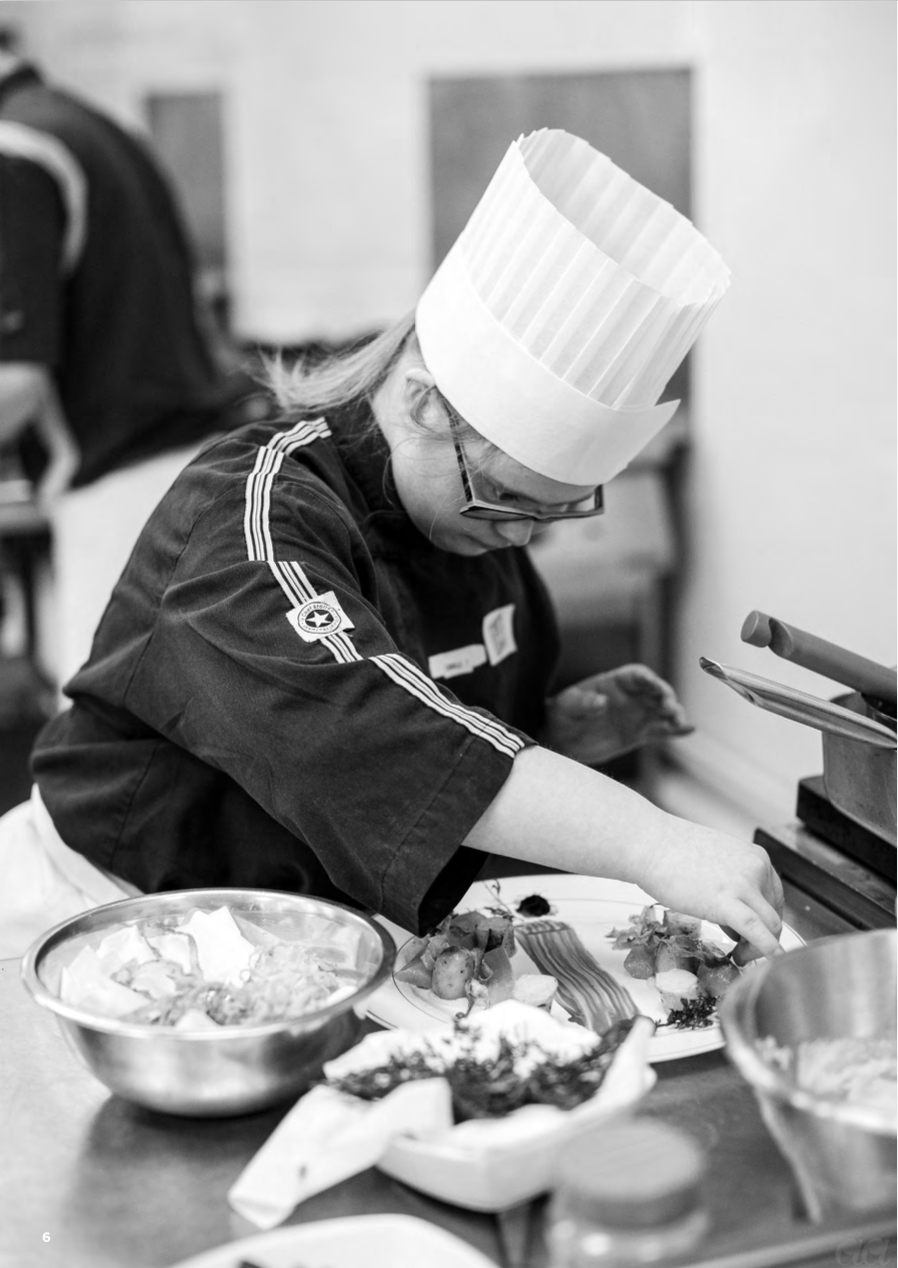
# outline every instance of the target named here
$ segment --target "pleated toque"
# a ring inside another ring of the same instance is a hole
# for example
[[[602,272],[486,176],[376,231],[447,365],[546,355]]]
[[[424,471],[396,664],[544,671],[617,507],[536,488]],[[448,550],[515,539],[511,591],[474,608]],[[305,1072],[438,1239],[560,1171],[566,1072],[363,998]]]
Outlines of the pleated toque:
[[[586,142],[564,131],[544,129],[521,137],[510,146],[469,221],[423,293],[415,314],[421,353],[440,390],[462,417],[486,438],[529,469],[566,484],[602,484],[621,471],[669,421],[680,402],[656,403],[729,285],[729,271],[720,256],[691,222]]]

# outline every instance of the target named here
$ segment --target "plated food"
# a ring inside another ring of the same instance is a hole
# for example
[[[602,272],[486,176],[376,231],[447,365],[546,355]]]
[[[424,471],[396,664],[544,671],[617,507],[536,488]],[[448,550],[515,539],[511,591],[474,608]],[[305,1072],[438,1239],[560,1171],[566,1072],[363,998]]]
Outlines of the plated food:
[[[485,910],[450,913],[431,934],[408,946],[394,978],[435,1001],[445,1001],[456,1017],[511,999],[550,1009],[556,997],[572,1019],[603,1035],[633,1019],[640,1012],[630,992],[589,953],[572,927],[551,917],[552,906],[541,894],[530,894],[513,909],[502,902],[500,883],[493,882],[494,904]],[[666,1014],[663,1024],[683,1029],[699,1029],[709,1026],[718,1001],[741,972],[728,951],[703,937],[701,920],[651,904],[631,915],[625,928],[612,928],[608,934],[614,950],[624,950],[623,971],[636,980],[653,980]],[[519,944],[542,972],[513,974],[512,959]]]
[[[682,1018],[659,988],[657,974],[636,978],[623,966],[633,946],[614,946],[620,933],[632,930],[631,921],[649,909],[660,922],[664,912],[647,893],[631,883],[569,874],[542,874],[501,879],[498,903],[494,884],[482,882],[475,883],[457,906],[458,913],[475,911],[492,916],[494,907],[513,915],[514,954],[509,957],[513,983],[533,975],[556,978],[558,985],[549,1008],[553,1015],[574,1019],[602,1033],[614,1020],[636,1013],[650,1017],[657,1027],[649,1045],[649,1060],[657,1062],[714,1050],[724,1046],[716,1006],[690,1007]],[[381,988],[369,1001],[369,1015],[384,1025],[425,1030],[437,1024],[450,1025],[457,1014],[469,1010],[469,998],[445,999],[402,977],[402,970],[422,952],[422,940],[381,919],[399,946],[392,982]],[[735,944],[717,926],[700,921],[699,940],[714,962],[727,960]],[[785,951],[802,946],[802,941],[792,929],[784,927],[781,944]],[[672,984],[682,990],[684,979],[674,979]],[[753,965],[743,972],[754,973]]]
[[[652,980],[667,1014],[664,1024],[683,1029],[700,1029],[711,1025],[719,1001],[743,970],[734,961],[731,952],[706,937],[699,919],[666,909],[657,904],[650,904],[630,917],[626,928],[610,930],[614,949],[626,951],[623,967],[626,973],[637,980]]]
[[[476,1007],[488,1007],[509,999],[549,1008],[559,985],[554,975],[531,973],[514,976],[510,962],[516,951],[514,912],[501,906],[497,887],[495,893],[496,905],[487,910],[450,913],[431,933],[409,946],[402,967],[396,970],[396,980],[426,994],[432,1001],[445,1001],[448,1013],[454,1016],[465,1015]]]

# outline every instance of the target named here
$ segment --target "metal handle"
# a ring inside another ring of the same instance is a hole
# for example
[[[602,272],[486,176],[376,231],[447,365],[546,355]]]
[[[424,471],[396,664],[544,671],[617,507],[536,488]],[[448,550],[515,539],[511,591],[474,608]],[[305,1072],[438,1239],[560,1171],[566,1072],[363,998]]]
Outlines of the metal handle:
[[[741,640],[755,646],[770,648],[776,655],[822,675],[862,693],[895,705],[898,685],[898,675],[896,671],[770,616],[755,609],[746,618],[741,631]]]

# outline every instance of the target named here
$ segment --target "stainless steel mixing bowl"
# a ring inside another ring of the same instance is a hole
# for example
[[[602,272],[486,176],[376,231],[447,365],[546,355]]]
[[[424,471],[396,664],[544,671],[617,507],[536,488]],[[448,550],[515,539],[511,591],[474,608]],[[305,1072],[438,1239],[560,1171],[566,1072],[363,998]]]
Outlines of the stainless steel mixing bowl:
[[[37,940],[23,958],[21,976],[36,1002],[54,1013],[64,1034],[92,1073],[114,1093],[149,1108],[175,1114],[204,1117],[246,1114],[300,1095],[324,1063],[349,1048],[358,1038],[362,1023],[357,1007],[390,976],[396,949],[388,933],[368,917],[339,904],[283,892],[234,888],[177,891],[143,896],[102,906],[63,922]],[[115,928],[135,922],[185,916],[192,910],[211,911],[224,906],[281,936],[308,914],[323,917],[357,933],[356,965],[363,973],[361,984],[350,996],[298,1018],[259,1025],[222,1027],[218,1030],[183,1032],[98,1016],[63,1003],[58,994],[61,969],[86,945],[94,945]]]
[[[731,987],[719,1009],[728,1057],[753,1088],[765,1123],[792,1169],[812,1220],[880,1209],[894,1211],[896,1188],[896,1123],[885,1114],[798,1088],[790,1076],[765,1057],[759,1042],[769,1037],[780,1046],[794,1046],[811,1039],[884,1038],[896,1034],[896,932],[892,928],[827,937],[757,966]]]

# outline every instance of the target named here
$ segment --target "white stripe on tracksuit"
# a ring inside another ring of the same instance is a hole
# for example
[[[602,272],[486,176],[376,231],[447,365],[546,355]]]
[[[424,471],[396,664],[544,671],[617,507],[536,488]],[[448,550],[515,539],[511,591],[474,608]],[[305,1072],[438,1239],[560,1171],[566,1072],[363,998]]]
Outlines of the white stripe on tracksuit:
[[[272,488],[284,458],[295,449],[331,435],[324,419],[299,422],[288,431],[279,434],[259,449],[254,467],[247,479],[244,530],[248,560],[266,563],[292,606],[297,607],[317,597],[316,591],[298,562],[277,560],[270,529],[270,505]],[[424,705],[490,743],[499,751],[512,757],[525,746],[522,740],[498,721],[450,699],[413,663],[398,652],[370,657],[370,662]],[[363,660],[346,631],[341,631],[320,639],[339,663],[351,663]]]

